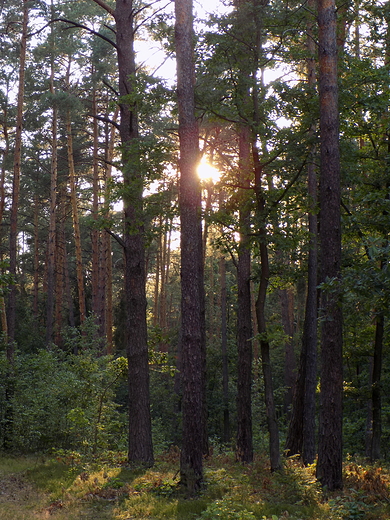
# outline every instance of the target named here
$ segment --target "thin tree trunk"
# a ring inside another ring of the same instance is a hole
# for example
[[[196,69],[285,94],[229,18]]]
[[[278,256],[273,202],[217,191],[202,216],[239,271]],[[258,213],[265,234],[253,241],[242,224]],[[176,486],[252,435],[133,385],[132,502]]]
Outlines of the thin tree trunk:
[[[98,325],[100,334],[102,331],[102,321],[103,323],[100,293],[104,290],[104,280],[99,276],[102,272],[100,268],[100,262],[101,258],[100,251],[100,231],[97,226],[97,222],[99,214],[99,164],[98,160],[99,144],[99,132],[97,116],[97,111],[96,90],[93,88],[92,99],[92,114],[93,136],[93,162],[92,201],[92,216],[94,224],[91,234],[92,252],[91,278],[92,298],[92,310]]]
[[[321,159],[320,184],[320,206],[321,282],[325,284],[321,292],[321,375],[320,416],[317,479],[330,491],[342,488],[342,397],[343,393],[342,322],[342,312],[340,298],[341,254],[340,181],[339,132],[337,69],[336,13],[334,0],[318,0],[319,46],[319,80]]]
[[[11,210],[10,215],[10,264],[9,271],[16,281],[10,287],[8,301],[8,314],[7,318],[8,340],[6,352],[8,361],[12,362],[14,357],[15,341],[16,311],[16,300],[17,288],[16,284],[17,250],[18,218],[19,203],[22,148],[23,113],[26,55],[28,26],[29,4],[28,0],[23,0],[23,15],[19,62],[19,73],[17,103],[16,126],[15,140],[14,163]]]
[[[252,333],[250,280],[251,272],[251,256],[249,235],[250,231],[250,206],[249,193],[251,166],[250,157],[251,133],[249,127],[241,125],[239,129],[239,153],[240,185],[243,186],[239,217],[240,221],[240,239],[238,255],[237,276],[238,303],[237,314],[238,338],[237,409],[237,424],[236,457],[240,462],[249,463],[253,462],[252,419],[252,401],[251,397],[252,387]]]
[[[226,262],[224,256],[221,256],[219,263],[219,273],[221,297],[221,338],[222,360],[223,397],[223,442],[228,443],[231,437],[230,430],[229,394],[229,365],[227,343],[227,299],[226,276]]]
[[[105,294],[102,294],[102,306],[105,310],[105,327],[107,343],[107,354],[113,354],[113,304],[112,281],[112,258],[111,237],[109,233],[103,234],[103,249],[105,253],[105,261],[104,265],[106,280],[105,286],[106,288]],[[114,125],[109,132],[108,125],[105,130],[105,137],[106,141],[105,150],[105,159],[104,182],[105,187],[104,192],[104,199],[105,217],[109,217],[110,210],[111,188],[112,160],[114,155],[116,131]],[[116,122],[119,114],[119,107],[117,107],[113,116],[113,121]]]
[[[294,343],[293,339],[294,333],[294,295],[291,289],[281,289],[279,294],[281,309],[281,316],[284,333],[286,337],[285,345],[284,368],[284,384],[285,388],[284,401],[284,412],[288,417],[291,413],[291,408],[293,397],[295,381],[295,362]]]
[[[49,224],[48,241],[47,264],[47,289],[46,312],[46,344],[51,343],[53,336],[53,326],[55,307],[55,275],[56,253],[56,235],[57,213],[57,187],[58,165],[58,141],[57,137],[58,127],[58,110],[55,103],[52,109],[52,138],[50,188],[50,209]],[[51,62],[50,92],[54,97],[54,57],[52,54]],[[53,31],[51,36],[53,37]]]
[[[259,242],[261,271],[258,295],[256,302],[256,313],[259,336],[260,336],[260,349],[264,382],[264,389],[266,410],[269,436],[269,444],[271,471],[275,471],[281,469],[279,430],[276,415],[276,411],[274,399],[272,375],[269,339],[268,341],[265,314],[265,309],[266,297],[270,274],[267,241],[267,234],[265,224],[265,202],[261,184],[262,176],[262,167],[258,155],[258,151],[254,142],[252,148],[255,172],[255,192],[257,204],[257,218],[260,223],[259,234]]]
[[[54,281],[55,286],[54,331],[55,342],[57,346],[62,346],[62,334],[64,311],[65,307],[64,303],[68,302],[69,309],[69,298],[64,298],[66,282],[65,283],[66,261],[66,240],[65,233],[66,211],[66,188],[63,182],[58,187],[57,200],[58,210],[56,212],[59,219],[57,232],[56,229],[56,223],[54,226],[55,237],[54,244],[55,248],[54,261]]]
[[[34,196],[34,258],[33,297],[33,314],[36,321],[38,320],[38,309],[39,287],[39,229],[39,199],[37,193],[35,193]]]
[[[374,350],[372,376],[372,395],[371,399],[372,403],[372,430],[370,450],[370,460],[373,461],[380,459],[381,427],[382,423],[381,414],[381,382],[382,360],[384,329],[384,316],[382,313],[377,316],[376,323]]]
[[[76,182],[76,176],[73,155],[73,141],[71,123],[71,115],[69,109],[66,114],[66,128],[67,150],[67,154],[69,174],[69,183],[72,211],[72,215],[74,238],[76,258],[76,269],[78,293],[80,324],[84,323],[86,316],[86,308],[84,282],[83,268],[82,251],[79,218],[77,199]]]

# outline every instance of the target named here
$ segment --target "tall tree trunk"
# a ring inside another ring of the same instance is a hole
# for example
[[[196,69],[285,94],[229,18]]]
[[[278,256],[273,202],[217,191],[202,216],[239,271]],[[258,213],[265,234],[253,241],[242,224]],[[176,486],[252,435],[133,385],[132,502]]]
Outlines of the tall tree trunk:
[[[295,381],[295,363],[294,342],[293,338],[294,334],[294,295],[291,289],[280,289],[279,294],[281,309],[281,315],[283,330],[286,337],[285,343],[284,362],[284,385],[285,389],[284,400],[284,411],[287,416],[289,416],[291,412],[291,408],[293,397]]]
[[[84,283],[82,252],[79,218],[77,199],[76,180],[76,175],[73,156],[73,142],[70,111],[68,110],[66,114],[66,128],[67,154],[69,174],[69,182],[72,211],[72,217],[76,259],[76,269],[79,307],[80,325],[84,323],[86,316],[86,307]]]
[[[5,205],[6,189],[5,191],[6,166],[9,155],[10,148],[8,128],[8,108],[7,103],[4,103],[3,114],[3,158],[1,167],[0,186],[0,240],[2,240],[2,228]],[[4,343],[8,344],[8,330],[6,306],[3,290],[0,293],[0,302],[1,330]],[[4,260],[1,254],[0,261]]]
[[[106,280],[105,285],[105,294],[101,294],[102,300],[102,306],[105,311],[105,330],[107,342],[107,354],[113,354],[113,303],[112,280],[112,271],[111,238],[110,234],[106,232],[103,236],[104,266]],[[104,178],[104,212],[106,217],[109,217],[110,210],[111,188],[112,162],[114,154],[116,129],[113,125],[109,132],[107,123],[105,130],[105,150],[104,155],[105,159]],[[116,122],[119,114],[119,107],[117,107],[113,116],[113,121]]]
[[[339,127],[338,104],[337,67],[336,14],[335,0],[318,0],[319,50],[320,137],[321,141],[320,202],[321,283],[325,284],[321,292],[321,383],[319,441],[317,471],[317,479],[330,491],[342,488],[342,397],[343,393],[342,322],[342,312],[340,298],[341,254],[340,187]]]
[[[50,207],[48,241],[47,264],[47,289],[46,312],[46,344],[49,344],[53,338],[53,327],[55,303],[55,274],[56,252],[56,235],[57,213],[57,186],[58,164],[58,141],[57,137],[58,127],[58,110],[54,101],[52,112],[52,133],[51,154],[50,195]],[[54,95],[54,54],[52,51],[51,62],[50,92],[53,97]],[[52,29],[51,37],[54,37]],[[53,10],[53,1],[51,5]]]
[[[219,273],[221,297],[221,339],[222,361],[222,371],[223,393],[223,442],[228,443],[231,437],[230,430],[229,394],[229,367],[227,337],[227,298],[226,275],[226,262],[224,256],[222,255],[219,262]]]
[[[124,243],[125,265],[126,327],[126,342],[128,362],[129,409],[129,446],[128,455],[129,461],[152,465],[154,461],[151,428],[149,377],[146,313],[146,281],[143,204],[143,175],[140,170],[138,116],[135,101],[120,101],[120,134],[122,146],[122,159],[124,183]],[[117,53],[119,73],[119,92],[121,96],[130,96],[134,91],[134,78],[136,74],[134,42],[134,6],[132,1],[124,0],[117,0],[115,12]]]
[[[71,299],[64,297],[66,284],[66,245],[65,226],[67,210],[66,199],[66,187],[64,183],[58,185],[57,201],[58,211],[56,211],[58,219],[58,227],[57,232],[55,221],[53,226],[55,237],[54,246],[55,244],[54,265],[55,302],[54,315],[54,329],[55,345],[62,346],[62,332],[65,307],[70,308]],[[69,303],[66,306],[65,302]]]
[[[310,159],[308,163],[308,191],[310,211],[308,216],[309,232],[308,278],[300,364],[295,390],[292,413],[286,443],[286,449],[290,455],[301,454],[304,464],[310,464],[314,462],[316,454],[315,432],[316,428],[316,397],[317,375],[317,284],[318,259],[317,220],[316,210],[317,206],[317,178],[315,162],[316,148],[314,144],[310,152]],[[314,93],[316,82],[315,42],[314,40],[312,15],[310,13],[307,28],[307,50],[308,54],[307,67],[308,83]],[[310,127],[309,134],[310,138],[314,138],[316,128],[314,123]],[[315,10],[315,0],[309,0],[310,12]]]
[[[371,462],[380,459],[381,427],[382,423],[381,416],[381,382],[382,360],[384,329],[384,316],[381,312],[376,319],[376,323],[374,347],[374,352],[372,370],[371,391],[372,413],[372,424],[369,455]]]
[[[38,314],[39,285],[39,267],[40,265],[39,258],[39,198],[37,192],[34,195],[34,215],[33,219],[34,223],[34,265],[33,288],[33,315],[37,323],[39,317]]]
[[[276,411],[274,399],[270,351],[270,347],[267,332],[265,314],[265,309],[266,297],[270,274],[268,254],[267,237],[265,222],[265,201],[262,189],[262,166],[259,159],[257,147],[253,142],[252,149],[255,172],[255,191],[257,206],[257,216],[259,223],[259,242],[261,271],[258,295],[256,302],[256,313],[259,336],[260,336],[260,348],[264,385],[265,402],[269,435],[269,442],[271,471],[279,470],[281,466],[279,431],[276,415]]]
[[[7,328],[8,330],[7,359],[12,362],[14,356],[15,340],[16,312],[16,295],[17,291],[16,282],[17,253],[18,216],[19,204],[22,146],[23,113],[24,97],[25,75],[26,53],[28,26],[29,4],[28,0],[23,0],[23,13],[22,28],[19,61],[19,72],[16,121],[14,164],[11,211],[10,214],[10,236],[9,240],[10,258],[10,273],[14,278],[14,282],[10,288],[8,302]]]
[[[240,462],[249,463],[253,461],[252,420],[251,392],[252,388],[252,346],[251,293],[250,278],[251,274],[250,227],[250,203],[249,194],[251,166],[250,154],[251,134],[249,127],[241,125],[239,129],[239,154],[240,184],[245,188],[241,190],[242,200],[239,213],[240,225],[240,239],[238,255],[237,275],[238,297],[237,320],[238,336],[237,411],[237,424],[236,457]]]
[[[183,397],[182,401],[183,435],[180,468],[181,481],[190,495],[199,489],[203,480],[204,422],[205,413],[204,404],[205,342],[203,271],[202,231],[201,226],[201,195],[200,184],[196,169],[199,153],[199,142],[198,127],[195,117],[194,88],[195,76],[193,54],[192,0],[175,0],[175,39],[177,66],[177,91],[179,122],[180,156],[180,194],[181,244],[181,286],[182,290],[181,307],[181,357]]]
[[[102,332],[102,324],[103,320],[100,294],[103,289],[104,293],[104,280],[99,277],[102,273],[100,266],[101,257],[100,252],[100,231],[97,226],[98,215],[99,211],[99,164],[98,160],[99,144],[99,132],[97,116],[97,110],[96,89],[94,88],[92,94],[92,114],[93,136],[93,162],[92,199],[92,217],[94,224],[91,234],[92,252],[91,278],[92,300],[92,311],[96,319],[100,335]]]

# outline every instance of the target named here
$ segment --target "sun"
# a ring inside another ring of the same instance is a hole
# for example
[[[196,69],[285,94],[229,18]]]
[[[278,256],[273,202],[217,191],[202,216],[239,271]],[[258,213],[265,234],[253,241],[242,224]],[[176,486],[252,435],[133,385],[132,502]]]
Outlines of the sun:
[[[216,183],[220,177],[220,172],[213,166],[209,163],[205,157],[203,157],[198,165],[197,170],[198,175],[201,181]]]

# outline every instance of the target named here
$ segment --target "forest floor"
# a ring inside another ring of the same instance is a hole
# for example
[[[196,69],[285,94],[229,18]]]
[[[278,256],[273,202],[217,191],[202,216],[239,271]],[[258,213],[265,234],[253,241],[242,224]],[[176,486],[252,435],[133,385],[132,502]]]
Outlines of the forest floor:
[[[233,454],[214,455],[205,461],[205,488],[195,497],[189,498],[183,495],[178,483],[179,457],[176,449],[158,458],[153,469],[129,468],[119,455],[112,455],[104,460],[84,460],[75,453],[62,453],[54,457],[0,457],[0,520],[37,520],[49,518],[55,520],[158,520],[162,519],[183,520],[354,520],[388,520],[390,516],[390,477],[389,468],[370,466],[350,460],[345,463],[344,491],[325,496],[315,479],[313,467],[305,468],[296,460],[286,460],[282,472],[270,474],[266,457],[258,456],[253,464],[245,466],[235,463]]]

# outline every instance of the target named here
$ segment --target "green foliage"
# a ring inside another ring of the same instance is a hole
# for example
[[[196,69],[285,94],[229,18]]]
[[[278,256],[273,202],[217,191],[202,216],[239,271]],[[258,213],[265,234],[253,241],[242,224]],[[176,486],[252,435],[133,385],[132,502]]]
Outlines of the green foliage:
[[[199,518],[203,520],[256,520],[256,516],[251,512],[247,510],[242,506],[241,507],[239,503],[235,502],[233,498],[228,496],[228,497],[215,501],[209,505],[205,511],[203,511]]]
[[[13,393],[11,398],[13,438],[13,449],[22,452],[42,451],[52,448],[75,448],[87,452],[95,452],[99,449],[118,447],[125,445],[125,427],[114,400],[116,387],[127,378],[127,360],[123,358],[114,359],[109,356],[96,357],[97,349],[96,338],[92,333],[93,327],[90,327],[91,336],[74,331],[67,338],[67,345],[71,351],[78,350],[78,355],[67,353],[54,347],[50,350],[40,349],[35,353],[26,354],[20,353],[16,356],[13,368]],[[6,377],[2,377],[0,397],[3,405],[6,399],[5,386],[7,382],[7,369],[5,359],[1,365]]]

